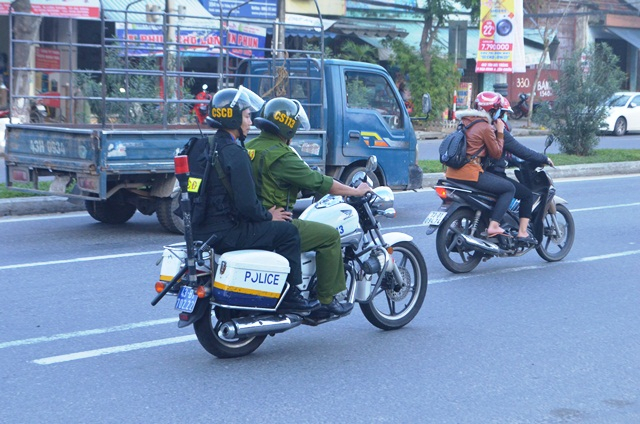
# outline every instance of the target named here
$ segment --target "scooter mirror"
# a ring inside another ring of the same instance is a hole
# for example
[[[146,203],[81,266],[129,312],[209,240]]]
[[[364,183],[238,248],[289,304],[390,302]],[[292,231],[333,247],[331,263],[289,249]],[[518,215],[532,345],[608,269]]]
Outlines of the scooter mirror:
[[[556,138],[553,134],[549,134],[551,135],[548,135],[545,141],[545,149],[546,149],[552,145]]]

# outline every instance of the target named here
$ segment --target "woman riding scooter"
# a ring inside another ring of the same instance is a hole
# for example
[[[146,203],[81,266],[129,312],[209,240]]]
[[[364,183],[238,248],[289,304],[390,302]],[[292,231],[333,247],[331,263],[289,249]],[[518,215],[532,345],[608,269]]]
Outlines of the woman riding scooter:
[[[476,109],[463,110],[457,114],[466,128],[467,157],[474,157],[471,161],[459,169],[448,167],[445,174],[447,179],[464,184],[495,195],[496,202],[491,214],[490,223],[487,229],[487,237],[493,237],[506,234],[499,224],[507,210],[515,191],[514,184],[494,174],[485,172],[481,165],[485,157],[496,159],[502,158],[504,138],[504,122],[498,118],[501,111],[501,95],[493,92],[480,92],[476,98]]]
[[[520,200],[519,211],[519,228],[516,241],[519,245],[526,246],[535,246],[538,242],[534,237],[530,236],[527,230],[531,217],[534,200],[534,194],[528,187],[514,179],[508,178],[505,172],[506,167],[508,167],[515,156],[530,163],[544,165],[542,164],[554,165],[552,160],[546,156],[530,149],[520,143],[511,135],[506,116],[512,111],[509,101],[505,98],[501,96],[501,104],[499,113],[496,120],[503,122],[505,126],[504,135],[504,142],[502,156],[498,159],[489,158],[485,163],[485,171],[507,180],[513,184],[515,188],[515,192],[514,197]]]

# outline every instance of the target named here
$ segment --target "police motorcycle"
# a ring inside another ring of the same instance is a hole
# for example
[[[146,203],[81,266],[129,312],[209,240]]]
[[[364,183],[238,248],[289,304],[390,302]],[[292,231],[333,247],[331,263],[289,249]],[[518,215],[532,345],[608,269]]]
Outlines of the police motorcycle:
[[[177,296],[175,307],[179,312],[179,328],[192,324],[198,340],[204,349],[220,359],[245,356],[256,350],[266,338],[302,325],[316,326],[348,315],[337,316],[321,310],[309,311],[281,310],[280,304],[290,287],[286,280],[289,269],[288,260],[274,252],[258,250],[242,250],[216,254],[210,246],[215,236],[203,243],[192,239],[190,210],[186,186],[188,182],[188,163],[185,157],[175,156],[176,174],[181,186],[181,203],[185,228],[185,242],[165,246],[161,261],[160,279],[155,286],[157,295],[151,303],[155,305],[167,294]],[[363,197],[344,197],[327,195],[305,209],[299,218],[333,225],[340,233],[348,289],[341,294],[343,301],[357,302],[366,319],[375,327],[385,330],[393,330],[405,326],[417,315],[425,299],[427,287],[427,267],[422,254],[409,235],[398,232],[382,234],[377,216],[394,217],[393,194],[389,187],[379,186]],[[313,293],[317,282],[315,252],[303,252],[302,257],[302,283],[297,287],[306,299]],[[366,174],[375,171],[378,162],[374,156],[369,159],[365,172],[356,173],[352,182],[354,186],[367,179]]]
[[[514,198],[500,225],[508,234],[490,238],[485,235],[491,211],[496,202],[493,194],[480,191],[469,186],[441,178],[435,187],[435,192],[443,200],[439,210],[430,212],[424,221],[428,228],[426,232],[428,236],[437,230],[436,241],[436,249],[439,260],[446,269],[454,273],[464,273],[472,271],[482,261],[486,261],[494,257],[515,257],[520,256],[534,249],[542,259],[551,262],[560,261],[570,252],[575,236],[575,227],[572,215],[566,205],[567,201],[556,195],[556,189],[550,176],[544,169],[516,158],[519,169],[515,170],[516,179],[533,191],[536,198],[534,202],[528,230],[529,234],[537,240],[537,244],[520,245],[516,240],[519,226],[519,200]],[[552,134],[546,138],[544,153],[556,139]]]

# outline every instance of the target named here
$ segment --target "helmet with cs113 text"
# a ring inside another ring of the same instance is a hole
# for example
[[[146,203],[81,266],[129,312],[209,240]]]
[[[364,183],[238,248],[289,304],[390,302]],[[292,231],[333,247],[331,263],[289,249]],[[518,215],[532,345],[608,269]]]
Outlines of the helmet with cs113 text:
[[[260,110],[265,101],[255,93],[241,85],[239,88],[229,88],[220,90],[212,97],[206,121],[212,128],[222,128],[234,130],[240,129],[243,121],[242,113],[246,108],[252,112],[256,112]]]
[[[260,117],[256,118],[254,121],[256,127],[264,131],[277,135],[286,140],[292,139],[298,130],[307,130],[311,127],[306,113],[299,101],[281,97],[270,99],[265,105]]]

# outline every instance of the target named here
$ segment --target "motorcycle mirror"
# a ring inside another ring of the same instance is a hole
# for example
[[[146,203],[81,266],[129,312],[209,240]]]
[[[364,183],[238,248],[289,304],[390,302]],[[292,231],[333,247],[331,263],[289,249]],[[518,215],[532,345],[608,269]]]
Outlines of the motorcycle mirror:
[[[377,168],[377,158],[375,155],[371,155],[368,160],[365,168],[367,172],[367,173],[374,172]]]

